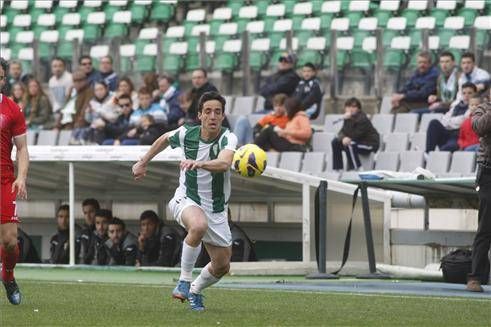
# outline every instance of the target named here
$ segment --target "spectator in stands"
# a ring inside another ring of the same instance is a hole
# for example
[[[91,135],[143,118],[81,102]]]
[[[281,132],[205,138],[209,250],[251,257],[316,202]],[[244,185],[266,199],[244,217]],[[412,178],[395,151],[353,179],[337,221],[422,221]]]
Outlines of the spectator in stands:
[[[448,51],[443,51],[439,57],[440,73],[437,80],[436,87],[436,94],[431,94],[428,98],[428,108],[414,109],[410,112],[421,114],[434,112],[435,113],[446,113],[457,96],[459,75],[458,69],[455,64],[455,59],[453,54]]]
[[[192,102],[187,112],[186,117],[189,122],[193,121],[196,124],[201,124],[197,117],[198,107],[198,103],[200,98],[204,93],[213,91],[218,92],[217,88],[213,84],[208,81],[207,75],[207,71],[202,68],[193,71],[191,79],[193,87],[191,90]]]
[[[51,103],[47,95],[45,94],[39,81],[33,78],[27,82],[27,91],[24,100],[24,110],[23,110],[26,120],[26,124],[30,130],[51,129],[54,127],[54,120]]]
[[[272,125],[263,129],[255,139],[254,143],[266,151],[272,150],[280,152],[287,151],[298,151],[305,152],[307,149],[307,144],[312,135],[312,130],[309,119],[305,112],[303,110],[298,99],[292,97],[285,100],[285,104],[288,120],[285,128]]]
[[[151,210],[147,210],[142,213],[140,217],[140,232],[138,238],[138,263],[142,266],[161,266],[174,267],[179,262],[183,239],[185,231],[180,228],[174,228],[167,226],[166,227],[155,212]]]
[[[116,72],[114,72],[113,67],[113,60],[111,56],[107,55],[108,56],[105,56],[100,59],[99,66],[100,74],[102,78],[101,80],[105,82],[111,92],[113,92],[116,90],[118,82],[118,76]]]
[[[167,121],[167,117],[165,113],[162,109],[158,103],[152,103],[152,94],[151,90],[150,90],[145,87],[139,88],[138,97],[139,103],[140,105],[138,109],[133,112],[130,118],[130,125],[135,126],[135,127],[140,125],[140,120],[143,115],[148,114],[153,116],[155,120],[160,123]]]
[[[108,238],[105,242],[105,249],[108,256],[108,265],[120,265],[133,266],[136,264],[137,252],[137,240],[136,236],[126,230],[126,224],[120,219],[115,217],[109,222],[108,229]]]
[[[82,235],[81,242],[81,252],[80,256],[82,264],[88,264],[103,265],[107,264],[108,260],[104,245],[108,238],[107,233],[109,223],[113,218],[111,210],[104,209],[100,209],[95,211],[95,227],[90,238],[87,238],[87,235]]]
[[[101,73],[93,67],[92,61],[91,57],[87,55],[84,55],[80,57],[79,62],[80,69],[85,73],[90,86],[93,87],[94,83],[103,79]]]
[[[90,126],[79,129],[79,133],[72,138],[80,143],[78,144],[92,144],[97,143],[96,129],[104,129],[106,122],[115,122],[118,117],[118,108],[113,103],[112,95],[109,91],[108,85],[103,81],[99,81],[94,84],[94,97],[90,100],[89,104],[85,110],[85,120]]]
[[[316,67],[312,63],[308,62],[309,63],[305,63],[302,69],[302,79],[298,84],[293,95],[294,97],[298,98],[301,102],[302,107],[305,108],[306,115],[311,119],[315,119],[319,114],[320,109],[322,100],[323,93],[321,90],[320,83],[316,75],[317,74]]]
[[[114,145],[152,145],[155,140],[163,134],[166,130],[165,124],[160,124],[156,123],[154,117],[149,114],[145,114],[140,118],[138,126],[131,129],[127,132],[122,135],[118,140],[115,140]]]
[[[12,85],[11,96],[12,99],[22,110],[25,106],[24,101],[26,93],[26,89],[23,83],[19,82],[17,82]]]
[[[458,141],[459,150],[468,151],[478,151],[480,143],[479,142],[479,138],[472,128],[472,120],[471,116],[476,110],[478,106],[482,103],[482,98],[478,95],[474,95],[469,101],[469,116],[465,119],[460,128],[459,134]]]
[[[138,109],[139,105],[138,98],[138,94],[134,89],[134,85],[130,78],[125,76],[120,79],[119,79],[118,83],[117,90],[114,95],[114,104],[117,105],[117,100],[120,96],[124,94],[129,96],[131,98],[133,107],[132,109],[134,110]]]
[[[100,208],[100,204],[95,198],[89,198],[82,201],[82,210],[84,218],[84,224],[81,230],[80,235],[77,239],[77,243],[76,256],[82,260],[80,254],[82,246],[82,242],[90,243],[93,236],[93,233],[95,229],[95,219],[96,213]]]
[[[234,133],[237,137],[239,146],[253,142],[253,139],[259,136],[260,132],[265,128],[272,126],[278,126],[284,129],[288,121],[288,117],[286,114],[285,102],[288,97],[284,94],[280,93],[273,97],[273,112],[262,117],[252,129],[251,125],[247,116],[241,116],[238,118],[234,128]]]
[[[53,264],[68,264],[69,262],[69,205],[61,205],[57,211],[57,233],[53,235],[50,241],[50,258],[49,262]]]
[[[186,123],[190,124],[194,124],[195,120],[190,118],[187,114],[192,103],[193,98],[192,93],[192,91],[188,91],[183,93],[179,96],[179,103],[180,107],[184,114],[184,117],[180,118],[178,121],[178,126],[181,126]]]
[[[81,70],[73,71],[72,77],[74,86],[70,92],[70,94],[63,107],[60,111],[61,115],[58,117],[56,125],[58,129],[70,129],[83,127],[87,126],[87,122],[85,120],[85,112],[84,112],[93,96],[93,91],[86,76],[85,72]]]
[[[53,108],[53,112],[57,112],[61,109],[64,104],[66,99],[69,95],[69,92],[73,85],[72,74],[66,70],[65,62],[62,58],[56,57],[51,60],[51,71],[52,75],[48,82],[50,97],[52,102]]]
[[[22,70],[22,66],[20,62],[14,60],[9,63],[8,83],[5,84],[5,91],[4,89],[5,94],[10,95],[13,84],[16,83],[20,82],[21,83],[26,84],[27,80],[27,79],[32,76],[23,74]]]
[[[294,70],[294,66],[296,61],[296,56],[292,53],[283,53],[279,59],[277,72],[266,79],[259,92],[265,99],[265,111],[269,111],[273,109],[272,100],[275,94],[283,93],[289,96],[293,94],[296,88],[299,83],[300,79]]]
[[[459,102],[463,97],[463,85],[466,83],[473,83],[476,87],[478,94],[484,93],[491,83],[491,79],[490,74],[486,71],[478,67],[475,62],[475,58],[474,54],[470,52],[467,52],[462,55],[461,60],[461,68],[462,72],[458,81],[459,87],[459,91],[455,100],[454,104]]]
[[[412,109],[423,108],[427,105],[427,101],[429,96],[436,93],[436,83],[438,76],[438,71],[436,67],[432,66],[432,62],[431,53],[424,51],[419,53],[417,60],[417,70],[411,78],[407,81],[402,89],[397,93],[392,95],[392,111],[397,113],[410,111]]]
[[[159,87],[158,82],[158,75],[154,72],[148,72],[143,75],[143,87],[144,87],[151,91],[152,97],[153,99],[159,91],[158,92]]]
[[[103,145],[113,145],[115,141],[121,137],[129,128],[130,124],[130,118],[133,111],[132,106],[132,100],[130,96],[126,94],[119,95],[118,103],[120,114],[115,122],[107,122],[103,128],[104,129],[96,129],[96,140],[102,140],[97,142]]]
[[[471,83],[465,83],[462,87],[463,97],[461,101],[456,105],[450,108],[448,112],[439,120],[433,119],[435,120],[430,121],[427,132],[426,153],[436,150],[435,149],[437,145],[441,151],[454,151],[459,148],[457,142],[460,128],[465,119],[469,116],[468,108],[469,100],[476,94],[477,90],[476,86]]]
[[[41,263],[41,260],[37,250],[36,249],[30,236],[20,228],[18,228],[18,236],[19,258],[18,263]]]
[[[378,150],[380,143],[380,138],[379,134],[363,111],[361,103],[358,99],[353,97],[347,100],[344,106],[345,112],[343,118],[344,119],[343,126],[337,136],[332,141],[333,170],[343,170],[343,164],[342,151],[345,151],[347,158],[347,170],[358,170],[361,166],[359,155],[367,155]]]
[[[173,84],[174,82],[173,78],[168,75],[164,75],[159,78],[159,86],[157,95],[154,101],[160,104],[161,108],[166,112],[167,116],[167,123],[170,129],[174,129],[178,127],[178,123],[180,119],[184,117],[185,113],[181,109],[179,102],[179,97],[181,93],[179,91]]]

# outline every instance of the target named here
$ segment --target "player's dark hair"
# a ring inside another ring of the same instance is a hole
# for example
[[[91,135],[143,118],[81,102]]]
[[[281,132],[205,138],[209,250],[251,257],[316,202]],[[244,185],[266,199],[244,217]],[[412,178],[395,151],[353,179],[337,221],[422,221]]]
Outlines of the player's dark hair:
[[[476,85],[470,82],[467,82],[462,85],[462,89],[467,88],[471,88],[475,91],[473,92],[477,92],[477,88]]]
[[[439,56],[440,58],[445,57],[450,57],[452,61],[455,61],[455,57],[452,52],[448,51],[444,51],[442,52],[441,52]]]
[[[140,221],[146,220],[149,219],[153,221],[154,223],[158,224],[160,223],[160,219],[156,212],[152,210],[147,210],[143,212],[142,213],[140,216]]]
[[[279,94],[275,94],[272,100],[273,105],[276,106],[280,106],[284,105],[285,102],[288,97],[286,94],[282,93],[277,93]]]
[[[108,55],[107,55],[102,58],[106,58],[109,59],[110,63],[113,64],[113,60],[112,56]]]
[[[126,226],[124,222],[124,221],[116,217],[114,217],[110,220],[108,225],[118,225],[122,226],[123,230],[127,229],[126,228]]]
[[[358,108],[360,110],[362,110],[362,106],[360,101],[357,98],[353,97],[348,99],[347,99],[344,106],[346,107],[350,106],[354,106]]]
[[[89,199],[85,199],[82,203],[82,207],[87,206],[89,205],[94,207],[96,211],[100,209],[100,205],[98,201],[96,199],[92,198],[87,198]]]
[[[167,81],[171,86],[174,82],[174,79],[169,75],[168,74],[164,74],[159,77],[159,81],[162,80],[167,80]]]
[[[130,101],[130,103],[132,103],[132,99],[129,95],[125,94],[121,94],[117,99],[118,101],[124,99],[126,99]]]
[[[8,62],[2,57],[0,57],[0,64],[2,68],[3,69],[5,74],[8,74],[8,70],[9,66]]]
[[[314,71],[316,71],[317,70],[315,66],[315,65],[310,62],[308,62],[304,64],[303,67],[307,67],[313,70]]]
[[[98,217],[103,217],[109,220],[111,220],[113,219],[113,215],[111,210],[107,209],[98,209],[100,210],[96,210],[95,216]]]
[[[152,95],[152,94],[151,90],[147,87],[144,86],[142,87],[138,90],[138,94],[143,94]]]
[[[57,57],[53,57],[51,61],[51,62],[55,61],[59,61],[63,63],[64,66],[66,66],[66,63],[64,59],[60,57],[56,56]]]
[[[462,53],[461,60],[465,58],[469,58],[473,61],[471,62],[475,62],[475,57],[474,53],[470,52],[465,52],[463,55]]]
[[[200,97],[198,105],[198,112],[202,112],[203,106],[205,102],[213,100],[216,100],[220,102],[222,106],[222,113],[224,113],[225,109],[226,100],[217,92],[212,91],[210,92],[206,92]]]
[[[418,57],[425,58],[431,65],[432,61],[432,56],[430,52],[428,51],[422,51],[418,53]]]

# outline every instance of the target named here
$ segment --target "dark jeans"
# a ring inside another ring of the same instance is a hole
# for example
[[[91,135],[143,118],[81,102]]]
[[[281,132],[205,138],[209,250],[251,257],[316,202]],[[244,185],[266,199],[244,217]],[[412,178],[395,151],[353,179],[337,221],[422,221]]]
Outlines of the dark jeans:
[[[421,119],[421,117],[423,114],[430,113],[445,113],[450,109],[446,107],[438,107],[437,109],[431,110],[427,108],[423,108],[413,109],[409,112],[419,114],[419,119]]]
[[[352,142],[349,146],[344,146],[341,139],[335,138],[332,140],[333,168],[335,170],[343,170],[343,164],[342,151],[345,151],[348,161],[348,170],[358,169],[361,165],[359,154],[367,155],[377,150],[372,146],[361,144],[357,144],[356,142]]]
[[[261,131],[259,135],[255,138],[254,143],[264,150],[268,151],[273,149],[279,152],[295,151],[302,152],[306,152],[306,146],[289,142],[286,138],[280,137],[274,130],[274,126],[269,126]]]
[[[479,204],[478,221],[478,228],[473,242],[472,259],[472,271],[469,277],[475,279],[486,280],[489,278],[488,269],[489,262],[488,253],[490,248],[491,238],[491,168],[484,168],[480,165],[477,170],[476,183],[478,187]]]
[[[457,144],[459,130],[448,130],[442,125],[440,121],[435,119],[431,121],[428,127],[427,133],[426,148],[426,152],[434,151],[437,145],[441,151],[455,151],[459,149],[458,142]]]

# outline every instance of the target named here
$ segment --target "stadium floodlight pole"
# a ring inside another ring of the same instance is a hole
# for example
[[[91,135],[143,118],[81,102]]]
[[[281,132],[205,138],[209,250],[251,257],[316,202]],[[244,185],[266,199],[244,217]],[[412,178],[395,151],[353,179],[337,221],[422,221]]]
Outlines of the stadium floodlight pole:
[[[69,265],[74,267],[75,263],[75,195],[74,191],[75,186],[74,173],[74,166],[72,161],[69,164]]]
[[[381,99],[383,94],[382,89],[382,85],[384,84],[382,72],[383,62],[384,51],[383,42],[383,31],[381,28],[377,28],[375,32],[376,40],[376,53],[377,55],[375,65],[375,91],[377,98]]]
[[[422,40],[422,50],[425,51],[429,51],[429,30],[425,28],[421,30]]]
[[[480,63],[479,52],[477,48],[476,35],[476,28],[474,27],[473,26],[470,30],[470,40],[469,47],[471,50],[475,55],[475,61],[476,65],[479,65]]]
[[[164,40],[163,39],[163,35],[162,30],[159,29],[157,35],[157,70],[159,75],[161,75],[164,73],[163,68],[163,56],[162,45]]]
[[[337,31],[335,30],[331,30],[331,48],[329,54],[330,52],[330,73],[331,77],[330,88],[330,95],[333,100],[337,97],[338,82],[337,63]]]
[[[316,222],[318,219],[318,229],[315,231],[317,236],[316,240],[318,243],[318,256],[317,254],[318,272],[316,273],[310,274],[305,277],[308,279],[336,279],[339,277],[337,275],[326,273],[326,269],[327,251],[326,247],[327,221],[327,187],[328,185],[326,180],[321,180],[316,192],[315,210],[316,212]]]

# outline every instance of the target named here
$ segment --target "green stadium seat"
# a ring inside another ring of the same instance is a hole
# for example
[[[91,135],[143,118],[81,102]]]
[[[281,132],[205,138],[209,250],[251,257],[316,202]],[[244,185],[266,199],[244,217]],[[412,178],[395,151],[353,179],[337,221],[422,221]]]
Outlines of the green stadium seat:
[[[33,22],[37,22],[37,20],[39,16],[44,14],[45,12],[45,10],[44,9],[36,8],[31,8],[30,12],[29,10],[29,15],[30,15]]]
[[[132,61],[135,57],[136,53],[136,48],[134,44],[123,44],[125,45],[120,45],[119,51],[120,55],[120,65],[119,70],[122,72],[128,72],[132,71],[133,68]]]
[[[32,20],[30,15],[28,14],[20,14],[22,15],[17,15],[14,17],[13,18],[12,26],[17,27],[25,28],[29,28],[31,26]]]
[[[40,43],[38,49],[39,57],[45,59],[49,59],[54,56],[55,52],[55,47],[59,40],[59,32],[55,30],[56,31],[46,31],[42,32],[39,38]]]
[[[437,27],[442,27],[446,18],[449,16],[449,11],[445,10],[432,10],[430,13],[431,17],[433,17],[435,18],[435,22]]]
[[[121,37],[127,35],[128,31],[128,27],[132,21],[131,16],[131,11],[119,11],[115,13],[112,19],[112,22],[106,27],[105,31],[104,36],[110,38],[117,37]]]
[[[270,44],[270,40],[267,38],[260,39],[258,38],[251,41],[250,57],[249,60],[250,66],[253,71],[259,71],[263,69],[267,65],[268,61],[268,55],[271,49]]]
[[[384,11],[380,10],[375,12],[374,17],[377,18],[378,24],[381,28],[383,28],[387,26],[387,24],[388,20],[394,15],[389,11]]]
[[[441,30],[438,32],[439,42],[439,46],[442,48],[447,48],[449,44],[450,38],[456,34],[455,31],[451,30],[447,30],[443,29],[445,30]]]
[[[363,18],[363,13],[361,12],[349,12],[351,13],[347,13],[346,18],[348,18],[350,28],[354,28],[358,26],[359,21]]]
[[[5,31],[1,31],[0,34],[0,44],[3,50],[4,47],[8,47],[9,42],[10,40],[10,36],[9,32]]]
[[[11,23],[18,14],[20,14],[21,13],[17,10],[10,8],[4,8],[4,9],[2,12],[2,13],[7,19],[7,21]]]
[[[238,13],[238,20],[247,21],[252,21],[257,19],[259,14],[258,13],[258,8],[259,7],[251,5],[253,6],[249,6],[241,7]]]
[[[227,5],[227,7],[231,9],[233,17],[234,16],[238,16],[239,12],[244,6],[244,5],[243,1],[236,0],[238,1],[229,1]]]
[[[354,39],[354,47],[357,48],[361,48],[364,39],[371,35],[370,32],[361,30],[355,30],[352,35]]]
[[[140,24],[144,22],[148,15],[149,9],[151,6],[152,2],[151,0],[146,3],[136,2],[132,3],[129,9],[131,12],[132,22],[135,23]]]
[[[294,17],[299,17],[303,19],[307,16],[308,16],[312,15],[313,9],[313,2],[300,2],[295,4],[294,5],[292,15]],[[316,12],[320,12],[320,6],[318,6],[318,11]]]
[[[6,29],[7,25],[8,25],[8,21],[6,20],[8,20],[7,16],[2,14],[1,16],[0,14],[0,28],[2,29]]]
[[[272,1],[266,0],[259,0],[255,2],[255,6],[257,7],[257,12],[259,16],[263,16],[266,15],[267,9],[269,5],[270,5]]]
[[[325,38],[321,37],[313,37],[308,39],[305,50],[300,53],[297,65],[299,67],[303,66],[305,63],[310,62],[318,67],[322,67],[323,60],[325,51],[328,45]]]
[[[320,28],[323,30],[329,30],[331,27],[332,20],[334,19],[334,15],[330,14],[321,14],[323,15],[319,18],[321,19]]]
[[[156,57],[152,56],[148,56],[142,55],[136,57],[136,69],[137,71],[142,73],[149,72],[153,72],[155,71],[156,63]]]
[[[321,13],[324,14],[335,15],[341,12],[341,1],[324,1],[321,8]]]
[[[376,60],[376,57],[374,52],[368,52],[362,49],[353,49],[351,52],[350,57],[351,67],[354,68],[366,70],[370,70],[373,69],[374,64]]]
[[[242,49],[242,44],[241,40],[227,40],[223,45],[222,51],[215,58],[213,66],[215,70],[225,71],[226,72],[232,72],[238,67],[239,61],[240,52]]]
[[[71,29],[65,32],[67,33],[63,37],[60,31],[60,37],[63,41],[59,41],[57,48],[57,56],[59,56],[65,59],[71,59],[73,56],[73,45],[72,43],[74,39],[78,39],[81,43],[84,39],[84,31],[81,29]]]
[[[404,51],[401,50],[389,49],[388,50],[384,52],[383,60],[383,64],[384,68],[391,70],[400,70],[405,64],[406,59],[406,55]]]
[[[175,9],[174,6],[168,3],[162,2],[154,2],[154,3],[151,10],[150,11],[150,21],[155,21],[163,23],[169,22],[172,18],[174,14]]]
[[[407,18],[406,19],[406,23],[408,27],[413,28],[417,19],[420,15],[420,12],[415,10],[410,10],[406,9],[401,13],[401,17]]]

